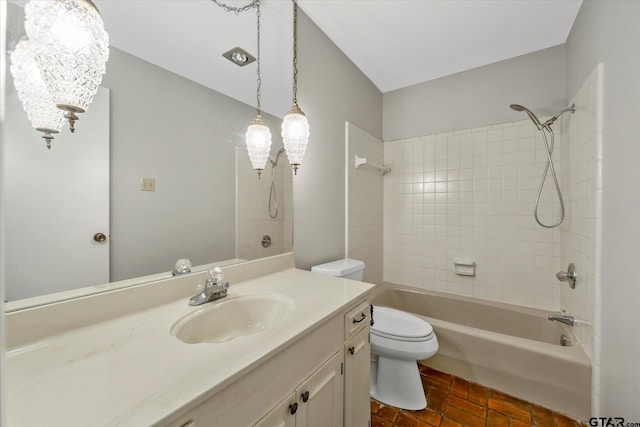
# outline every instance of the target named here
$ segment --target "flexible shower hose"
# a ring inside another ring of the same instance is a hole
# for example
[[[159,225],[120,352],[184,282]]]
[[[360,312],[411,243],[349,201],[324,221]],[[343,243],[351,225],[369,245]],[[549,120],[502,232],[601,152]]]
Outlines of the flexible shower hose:
[[[547,158],[547,162],[545,168],[538,190],[534,208],[534,216],[537,223],[544,228],[554,228],[558,226],[563,222],[565,215],[565,209],[562,195],[557,178],[552,158],[552,156],[554,145],[554,133],[550,126],[546,125],[540,129],[544,141]],[[541,195],[549,170],[551,171],[559,201],[561,211],[559,220],[552,225],[543,224],[538,216],[538,208]],[[545,130],[551,135],[551,143],[549,144]]]
[[[271,186],[270,190],[268,208],[269,216],[273,219],[277,218],[278,212],[278,206],[277,195],[274,182],[275,171],[275,167],[276,166],[272,167],[272,175]],[[272,215],[272,196],[275,203],[275,211]]]

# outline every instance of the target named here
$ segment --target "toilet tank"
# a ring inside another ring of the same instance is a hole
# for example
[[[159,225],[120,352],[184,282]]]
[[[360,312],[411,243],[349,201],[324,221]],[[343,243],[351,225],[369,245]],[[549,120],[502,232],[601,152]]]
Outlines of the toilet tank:
[[[310,269],[313,272],[337,277],[341,277],[358,281],[362,281],[365,263],[362,261],[346,258],[344,259],[338,260],[314,266]]]

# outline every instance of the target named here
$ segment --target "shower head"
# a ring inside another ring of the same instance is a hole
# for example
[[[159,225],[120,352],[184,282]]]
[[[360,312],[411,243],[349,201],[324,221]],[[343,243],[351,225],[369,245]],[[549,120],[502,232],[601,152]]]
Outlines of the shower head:
[[[525,107],[521,105],[517,104],[511,104],[510,108],[516,111],[522,112],[526,112],[531,119],[539,130],[541,130],[545,128],[549,131],[551,131],[550,125],[554,123],[562,114],[569,111],[573,113],[575,112],[575,104],[562,110],[543,123],[541,123],[535,114]]]
[[[538,129],[542,129],[543,126],[535,114],[525,107],[521,105],[517,104],[511,104],[510,107],[512,109],[519,112],[526,112],[527,114],[534,123],[538,128]]]
[[[280,154],[282,154],[285,150],[284,148],[280,148],[275,155],[271,155],[269,156],[269,160],[274,168],[277,166]]]

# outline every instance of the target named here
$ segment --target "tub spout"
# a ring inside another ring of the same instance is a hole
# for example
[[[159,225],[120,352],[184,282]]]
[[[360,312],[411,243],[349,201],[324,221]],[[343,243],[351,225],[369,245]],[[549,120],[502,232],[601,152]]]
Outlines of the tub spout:
[[[562,323],[573,327],[575,320],[573,316],[565,315],[548,315],[548,320],[553,321],[558,321]]]

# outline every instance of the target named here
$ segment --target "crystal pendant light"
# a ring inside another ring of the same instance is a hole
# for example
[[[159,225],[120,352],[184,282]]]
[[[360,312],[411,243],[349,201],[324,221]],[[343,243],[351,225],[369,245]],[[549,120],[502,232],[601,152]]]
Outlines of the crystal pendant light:
[[[92,101],[104,74],[109,53],[108,46],[108,38],[101,16],[91,0],[32,0],[25,7],[25,27],[28,37],[34,42],[36,62],[41,70],[42,76],[57,107],[65,112],[63,116],[69,120],[71,132],[74,132],[74,123],[78,118],[77,113],[85,112]]]
[[[37,131],[42,132],[48,148],[50,149],[53,138],[53,134],[57,134],[63,128],[64,120],[62,111],[57,108],[48,90],[34,58],[33,42],[24,36],[16,46],[10,57],[11,64],[10,68],[17,94],[32,125]]]
[[[260,114],[258,114],[251,125],[248,128],[246,134],[246,142],[247,148],[251,162],[260,179],[261,174],[265,167],[268,157],[272,141],[272,137],[268,127],[262,119]]]
[[[309,126],[307,118],[297,104],[297,29],[298,25],[297,16],[297,2],[293,0],[293,104],[291,109],[284,118],[282,124],[282,137],[287,156],[291,165],[293,166],[294,174],[297,174],[297,170],[303,159],[308,144],[309,134]]]
[[[265,167],[270,150],[272,139],[271,133],[268,127],[263,120],[261,116],[261,95],[260,44],[260,3],[258,0],[257,5],[257,84],[256,96],[257,100],[257,115],[253,122],[248,128],[246,134],[246,144],[249,156],[253,166],[257,173],[259,178]]]

